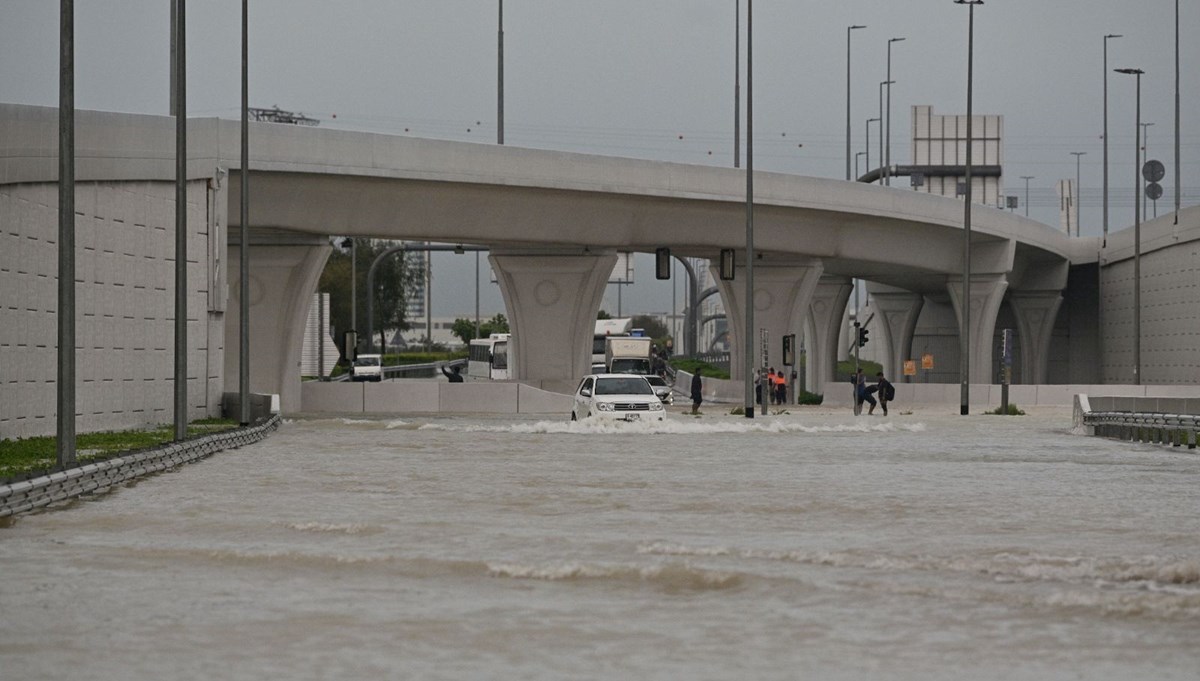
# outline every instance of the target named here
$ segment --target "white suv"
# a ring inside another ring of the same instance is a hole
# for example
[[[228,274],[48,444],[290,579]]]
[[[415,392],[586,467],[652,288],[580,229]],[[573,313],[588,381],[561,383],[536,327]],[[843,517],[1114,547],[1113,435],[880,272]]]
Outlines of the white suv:
[[[664,420],[666,413],[664,406],[646,379],[641,376],[625,374],[597,374],[586,376],[581,382],[574,396],[574,403],[571,417],[573,421],[583,418],[594,417],[617,421]]]

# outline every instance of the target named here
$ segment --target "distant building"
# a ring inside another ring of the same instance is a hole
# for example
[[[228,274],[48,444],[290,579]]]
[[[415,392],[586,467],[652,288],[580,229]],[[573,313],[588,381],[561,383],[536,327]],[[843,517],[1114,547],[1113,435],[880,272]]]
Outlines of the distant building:
[[[912,109],[912,166],[906,167],[914,190],[953,198],[961,196],[965,179],[967,120],[965,115],[934,115],[930,105],[914,105]],[[999,115],[974,115],[972,125],[972,202],[1000,208],[1005,206],[1003,186],[1003,117]]]

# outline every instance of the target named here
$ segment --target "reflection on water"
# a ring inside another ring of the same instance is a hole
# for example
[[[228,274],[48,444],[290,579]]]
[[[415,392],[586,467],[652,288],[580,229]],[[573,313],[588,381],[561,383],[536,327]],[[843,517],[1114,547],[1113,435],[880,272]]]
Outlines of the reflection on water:
[[[1072,436],[1065,409],[1018,418],[924,414],[868,419],[812,410],[763,420],[713,414],[642,424],[598,424],[536,419],[393,418],[291,421],[268,440],[57,511],[23,517],[0,531],[0,664],[6,678],[564,678],[1041,678],[1062,679],[1193,678],[1200,667],[1200,456],[1181,450]]]

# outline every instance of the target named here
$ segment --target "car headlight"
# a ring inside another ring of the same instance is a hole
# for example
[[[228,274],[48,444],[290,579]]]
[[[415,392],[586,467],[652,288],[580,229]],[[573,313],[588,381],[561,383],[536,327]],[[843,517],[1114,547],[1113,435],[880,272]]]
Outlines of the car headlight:
[[[605,402],[599,402],[595,404],[599,411],[613,411],[615,406],[611,403]]]
[[[649,405],[649,411],[662,411],[664,408],[661,402],[656,402]]]

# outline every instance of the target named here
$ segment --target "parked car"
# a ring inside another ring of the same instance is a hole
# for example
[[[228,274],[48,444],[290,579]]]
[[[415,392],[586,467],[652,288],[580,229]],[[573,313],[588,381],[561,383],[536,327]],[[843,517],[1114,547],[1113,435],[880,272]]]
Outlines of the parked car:
[[[669,405],[673,404],[673,392],[672,387],[668,384],[664,378],[654,375],[647,375],[645,378],[650,384],[655,393],[664,405]]]
[[[665,420],[666,410],[645,376],[622,374],[595,374],[584,377],[576,391],[571,417],[573,421],[590,417],[619,421]]]
[[[356,359],[352,368],[352,375],[351,377],[353,381],[371,381],[378,382],[382,380],[382,356],[378,354],[360,354]]]

